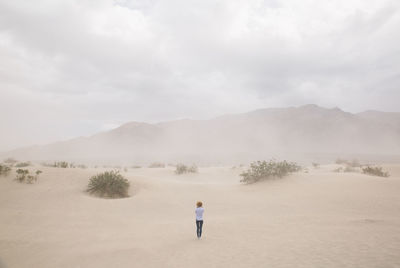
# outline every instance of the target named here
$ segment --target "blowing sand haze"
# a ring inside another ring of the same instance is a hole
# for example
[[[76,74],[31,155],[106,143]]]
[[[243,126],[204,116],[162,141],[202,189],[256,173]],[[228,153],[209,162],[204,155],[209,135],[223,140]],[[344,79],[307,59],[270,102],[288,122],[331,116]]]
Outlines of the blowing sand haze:
[[[334,0],[328,1],[264,0],[229,1],[225,0],[144,0],[28,1],[0,0],[0,268],[221,268],[260,267],[285,268],[400,268],[400,34],[400,0]]]

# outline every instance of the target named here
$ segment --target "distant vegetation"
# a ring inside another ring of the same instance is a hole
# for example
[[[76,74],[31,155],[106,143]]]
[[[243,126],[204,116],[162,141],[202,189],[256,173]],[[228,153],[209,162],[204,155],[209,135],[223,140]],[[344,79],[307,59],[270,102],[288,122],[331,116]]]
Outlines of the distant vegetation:
[[[372,167],[368,165],[361,165],[359,161],[355,159],[351,161],[350,161],[338,158],[335,163],[337,164],[344,165],[333,170],[335,172],[361,172],[365,174],[376,176],[384,177],[388,177],[390,173],[383,171],[382,167]]]
[[[258,181],[276,178],[281,178],[291,173],[301,170],[300,166],[293,162],[282,161],[280,162],[273,160],[268,161],[270,162],[264,161],[259,161],[251,163],[250,168],[246,171],[239,175],[243,178],[239,181],[246,183],[254,183]]]
[[[355,168],[356,167],[361,167],[361,165],[357,159],[349,160],[339,158],[334,162],[337,164],[344,165]]]
[[[362,168],[362,172],[365,174],[376,176],[385,177],[389,177],[389,173],[384,171],[383,171],[382,167],[374,167],[368,166],[364,168]]]
[[[11,169],[12,168],[7,165],[1,164],[0,165],[0,176],[6,176],[10,173]]]
[[[31,165],[31,163],[29,162],[21,162],[16,164],[15,163],[15,167],[19,168],[23,167],[27,167]]]
[[[31,184],[35,181],[37,181],[37,179],[40,173],[42,173],[42,171],[38,170],[33,174],[29,174],[29,170],[25,169],[17,169],[16,171],[17,175],[15,179],[19,182],[22,183],[26,183]]]
[[[12,158],[8,158],[3,161],[3,162],[12,166],[18,162],[18,161]]]
[[[49,167],[64,168],[69,168],[70,166],[71,165],[67,162],[63,161],[59,162],[49,163],[42,163],[43,166]]]
[[[160,162],[154,162],[152,163],[147,167],[152,168],[165,168],[165,164]]]
[[[118,198],[128,197],[128,191],[130,186],[129,181],[122,176],[118,171],[107,171],[102,173],[101,173],[91,177],[86,191],[90,193],[101,197]]]
[[[351,160],[349,160],[338,158],[335,162],[336,164],[343,165],[342,167],[339,167],[333,170],[335,172],[360,172],[361,170],[362,165],[358,160],[354,159],[350,161]]]
[[[187,166],[183,164],[177,164],[176,167],[175,173],[179,175],[181,174],[190,173],[197,173],[198,171],[197,165]]]
[[[339,167],[333,170],[335,172],[339,172],[337,173],[344,172],[355,172],[359,171],[355,168],[350,166],[346,166],[344,167]]]
[[[86,169],[87,167],[87,166],[83,164],[78,164],[80,165],[76,165],[76,168]]]
[[[81,164],[77,164],[71,163],[64,161],[59,161],[61,162],[47,163],[42,163],[43,166],[48,167],[65,168],[80,168],[85,169],[88,167],[85,165]]]

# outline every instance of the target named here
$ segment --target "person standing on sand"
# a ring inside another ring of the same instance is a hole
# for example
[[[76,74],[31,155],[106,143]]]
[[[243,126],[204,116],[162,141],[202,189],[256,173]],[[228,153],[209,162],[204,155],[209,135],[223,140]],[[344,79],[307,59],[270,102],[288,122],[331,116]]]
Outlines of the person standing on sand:
[[[203,218],[204,209],[202,205],[203,205],[201,201],[198,201],[196,205],[197,206],[195,210],[196,218],[197,235],[198,239],[200,239],[202,234]]]

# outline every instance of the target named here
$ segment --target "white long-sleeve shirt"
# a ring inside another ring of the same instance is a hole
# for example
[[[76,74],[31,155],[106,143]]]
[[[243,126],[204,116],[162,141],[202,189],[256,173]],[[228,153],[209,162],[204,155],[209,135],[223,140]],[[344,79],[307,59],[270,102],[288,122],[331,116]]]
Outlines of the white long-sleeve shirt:
[[[196,215],[196,220],[203,220],[203,218],[204,208],[202,207],[197,207],[195,211]]]

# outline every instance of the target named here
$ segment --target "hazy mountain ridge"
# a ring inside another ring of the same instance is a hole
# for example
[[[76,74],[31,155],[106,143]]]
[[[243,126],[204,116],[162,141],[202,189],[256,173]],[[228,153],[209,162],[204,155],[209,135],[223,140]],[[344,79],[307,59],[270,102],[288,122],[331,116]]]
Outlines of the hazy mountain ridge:
[[[110,131],[98,133],[90,137],[83,137],[42,146],[37,146],[15,150],[3,155],[21,159],[40,160],[59,160],[131,162],[168,161],[204,162],[243,161],[272,157],[288,157],[296,155],[315,153],[339,154],[381,154],[400,155],[400,113],[389,113],[374,111],[370,111],[354,114],[342,111],[338,108],[327,109],[314,105],[307,105],[299,107],[262,109],[242,114],[235,114],[225,115],[208,120],[192,120],[186,119],[152,124],[137,122],[130,122]]]

